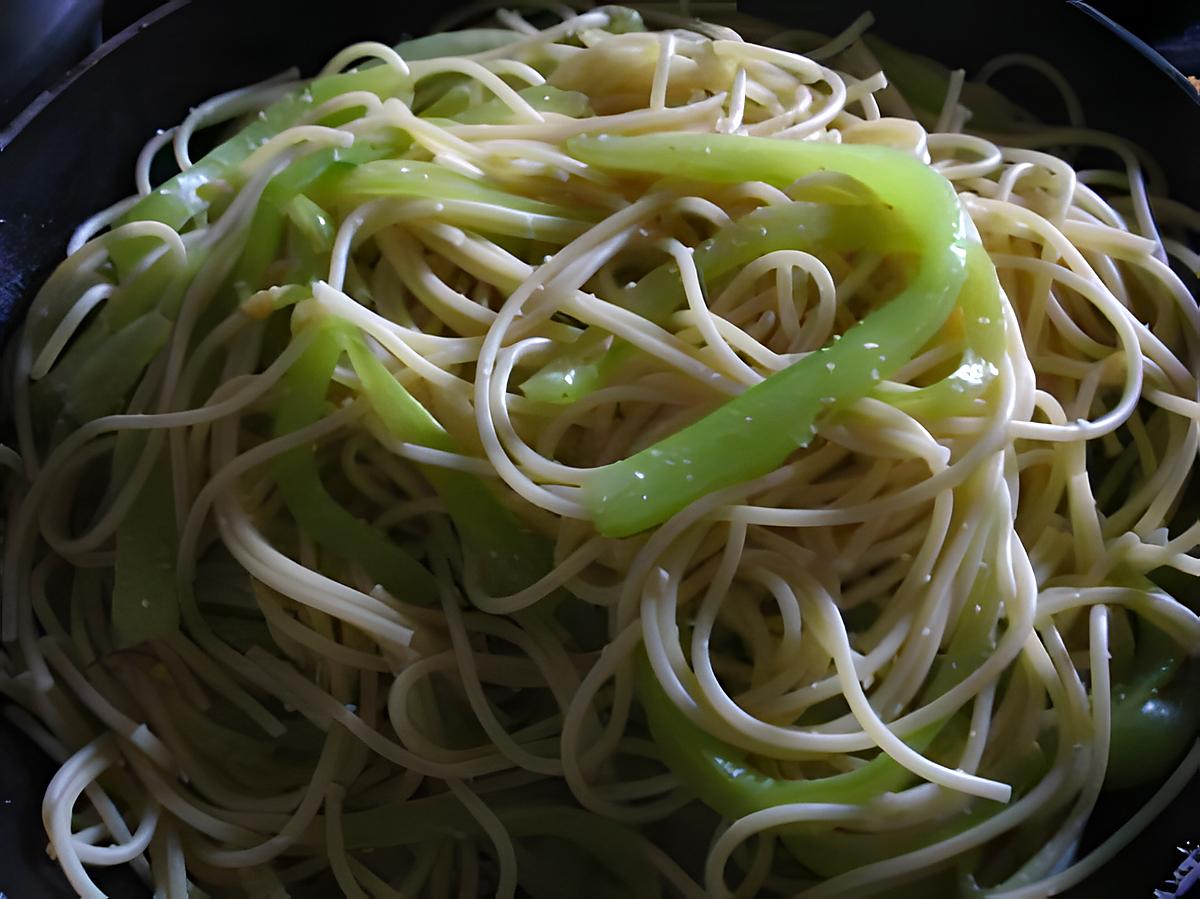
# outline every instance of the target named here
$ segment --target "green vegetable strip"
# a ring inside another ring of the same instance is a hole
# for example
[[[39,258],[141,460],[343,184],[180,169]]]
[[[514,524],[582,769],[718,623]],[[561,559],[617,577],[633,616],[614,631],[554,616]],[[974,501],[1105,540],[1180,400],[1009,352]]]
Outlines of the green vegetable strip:
[[[781,839],[790,853],[805,866],[823,878],[829,878],[853,869],[935,845],[984,822],[1007,807],[1002,803],[984,800],[972,800],[971,804],[960,813],[888,832],[857,832],[838,829],[819,830],[811,826],[798,825],[785,831]],[[1050,761],[1037,744],[1032,743],[1022,747],[1014,747],[1000,763],[999,777],[1014,785],[1014,794],[1019,795],[1044,778],[1050,767]]]
[[[981,801],[948,819],[931,826],[919,827],[881,833],[848,833],[835,830],[822,833],[785,834],[783,840],[789,851],[796,859],[822,878],[829,878],[856,868],[918,850],[950,838],[984,822],[1004,808],[1002,803]]]
[[[320,206],[303,194],[299,194],[290,201],[285,208],[285,214],[288,224],[285,249],[286,267],[280,282],[288,286],[273,288],[275,295],[273,306],[279,303],[287,304],[289,299],[278,295],[290,290],[296,295],[296,301],[312,294],[307,286],[328,269],[332,246],[336,233],[331,216]]]
[[[694,255],[695,263],[704,281],[712,283],[769,253],[781,250],[807,250],[811,248],[844,252],[867,247],[884,253],[917,250],[916,240],[899,227],[895,217],[877,205],[844,207],[795,202],[759,208],[721,229],[716,235],[696,246]],[[685,304],[685,296],[677,264],[669,261],[643,277],[621,302],[623,306],[656,323],[661,323]]]
[[[439,124],[506,124],[514,121],[514,114],[510,107],[495,97],[481,101],[482,87],[476,80],[459,75],[442,75],[423,80],[418,87],[413,105],[420,117]],[[566,91],[547,84],[527,86],[516,92],[536,110],[578,118],[591,113],[587,96],[574,91]]]
[[[464,76],[448,74],[427,79],[419,85],[414,97],[413,109],[420,117],[432,120],[452,118],[462,113],[478,100],[481,89],[477,82]]]
[[[165,292],[182,293],[185,286],[194,277],[196,270],[191,257],[181,271],[171,254],[167,254],[147,266],[144,271],[136,273],[125,272],[119,288],[99,312],[96,323],[111,332],[129,323],[157,306]],[[121,244],[113,244],[113,250],[119,251]]]
[[[782,780],[765,775],[748,759],[749,752],[706,733],[679,710],[663,690],[644,654],[639,660],[636,688],[653,738],[665,764],[702,801],[726,818],[735,818],[778,805],[805,802],[863,803],[885,792],[898,790],[914,782],[917,778],[884,753],[853,772],[809,780]],[[956,624],[950,644],[934,676],[922,692],[922,703],[930,702],[962,680],[988,656],[991,637],[999,614],[998,597],[991,575],[978,578],[964,607],[980,610],[962,614]],[[938,739],[945,751],[960,749],[966,735],[947,718],[915,731],[905,742],[920,753]],[[811,856],[802,848],[810,837],[810,829],[800,828],[794,838],[797,857],[807,864]]]
[[[201,186],[211,181],[224,178],[270,138],[292,126],[309,110],[342,93],[365,89],[383,98],[398,95],[411,88],[406,78],[389,66],[375,66],[360,70],[336,74],[316,79],[306,87],[271,105],[247,126],[199,160],[186,171],[175,176],[143,198],[120,221],[158,220],[178,230],[193,216],[208,205],[196,192]],[[129,265],[140,255],[136,250],[128,251],[122,260],[115,246],[112,254],[121,267]]]
[[[871,34],[865,41],[888,75],[889,81],[901,86],[902,93],[907,101],[925,111],[935,114],[941,109],[945,101],[950,80],[950,69],[926,57],[903,51]]]
[[[530,797],[528,787],[512,798],[497,798],[490,805],[513,838],[552,837],[579,847],[614,874],[627,890],[623,895],[652,899],[659,894],[656,889],[659,879],[650,861],[642,854],[642,841],[625,826],[599,818],[584,810]],[[430,797],[391,803],[360,811],[347,812],[343,818],[345,844],[349,850],[403,846],[426,841],[432,833],[455,836],[480,833],[479,824],[450,793],[443,793]]]
[[[918,267],[910,284],[893,301],[869,314],[835,342],[751,388],[691,426],[633,456],[595,471],[584,485],[585,500],[599,530],[607,536],[626,536],[656,525],[708,493],[767,474],[810,438],[819,414],[869,394],[879,382],[900,368],[938,331],[950,313],[965,276],[966,239],[956,195],[949,183],[912,157],[884,147],[775,141],[737,136],[684,134],[617,138],[574,137],[567,143],[574,156],[598,167],[676,175],[690,179],[725,183],[759,179],[782,187],[814,171],[834,170],[858,178],[893,208],[919,241]]]
[[[63,414],[70,421],[81,423],[118,411],[120,398],[132,390],[146,367],[166,342],[173,323],[155,311],[137,319],[111,335],[86,358],[80,357],[77,372],[70,382],[70,389],[63,392]]]
[[[68,347],[48,375],[33,387],[33,400],[42,416],[68,423],[79,423],[116,411],[149,364],[168,341],[179,302],[188,285],[209,260],[209,254],[202,250],[192,253],[183,269],[157,270],[169,260],[159,260],[143,273],[119,286],[96,318]],[[171,277],[160,279],[159,275],[169,273]]]
[[[391,593],[407,601],[418,603],[430,603],[436,600],[437,588],[431,573],[395,544],[382,532],[353,515],[330,495],[321,481],[315,456],[311,447],[299,447],[283,454],[272,461],[271,470],[281,496],[300,529],[325,549],[359,564]],[[315,422],[326,413],[326,396],[335,367],[342,352],[342,343],[332,326],[321,326],[312,344],[281,380],[282,395],[275,416],[275,436],[285,435]]]
[[[115,572],[111,612],[114,641],[117,649],[129,648],[145,641],[160,638],[178,630],[180,616],[175,575],[178,550],[172,480],[169,459],[164,451],[159,457],[131,507],[117,530]]]
[[[489,234],[563,243],[582,233],[595,218],[592,214],[531,199],[504,191],[478,180],[467,177],[430,162],[388,159],[366,164],[335,178],[325,179],[314,185],[311,196],[323,205],[332,206],[335,201],[383,196],[417,198],[439,201],[443,204],[438,216],[441,221]]]
[[[278,257],[285,230],[285,218],[292,215],[292,205],[301,193],[333,167],[343,168],[355,166],[400,151],[408,142],[404,140],[395,145],[388,145],[359,142],[348,148],[331,148],[304,156],[272,178],[263,191],[262,198],[255,208],[245,239],[242,254],[233,275],[233,284],[244,294],[264,286],[267,269]],[[311,214],[316,204],[308,200],[309,205],[296,213],[303,219],[305,213]],[[332,228],[326,219],[325,228],[332,236]]]
[[[396,50],[408,61],[424,60],[444,56],[472,55],[512,43],[514,38],[512,32],[495,29],[476,29],[428,35],[398,44]],[[457,73],[444,73],[421,79],[415,86],[411,108],[421,116],[449,116],[481,100],[482,89],[471,79]]]
[[[552,543],[532,530],[498,499],[490,484],[470,474],[432,465],[421,465],[420,469],[441,499],[464,544],[472,549],[480,564],[483,587],[492,596],[506,596],[533,585],[553,569],[554,555]],[[356,336],[345,336],[346,348],[361,383],[362,391],[386,427],[398,439],[445,451],[457,451],[458,447],[435,419],[392,375]],[[560,588],[540,600],[530,612],[538,616],[555,616],[580,646],[599,647],[604,629],[603,615],[589,616],[592,607],[577,603],[563,603],[568,594]]]
[[[512,31],[505,29],[482,29],[467,29],[437,33],[414,38],[396,45],[395,49],[407,61],[427,60],[445,56],[471,56],[513,43],[515,39]]]
[[[320,206],[301,193],[292,199],[285,208],[288,219],[305,238],[314,252],[325,252],[331,247],[336,235],[330,217]]]
[[[33,386],[33,399],[41,418],[53,419],[66,408],[110,409],[141,370],[130,373],[129,368],[135,358],[149,361],[164,343],[170,329],[169,315],[157,314],[147,321],[138,321],[158,305],[169,306],[171,299],[181,294],[202,263],[204,254],[200,253],[180,270],[171,258],[161,258],[120,285],[86,329],[69,344],[47,376]],[[108,365],[113,365],[111,385]],[[87,419],[71,418],[77,422]]]
[[[898,790],[914,781],[916,777],[883,753],[856,771],[810,780],[781,780],[765,775],[748,760],[748,752],[712,736],[696,725],[678,709],[662,689],[644,655],[640,658],[637,676],[638,697],[646,714],[651,733],[664,761],[673,773],[707,805],[725,817],[732,819],[782,804],[812,802],[861,803],[885,792]],[[924,751],[946,722],[936,722],[910,735],[905,741],[916,751]]]
[[[575,342],[519,385],[523,395],[530,400],[558,405],[568,405],[582,399],[600,387],[615,368],[629,353],[628,344],[616,338],[608,349],[603,345],[610,335],[598,328],[588,327]]]
[[[888,73],[888,80],[914,109],[916,117],[933,124],[945,102],[951,79],[951,70],[936,60],[895,47],[874,34],[866,34],[863,40],[877,60],[879,67]],[[998,132],[1014,132],[1015,126],[1036,121],[1034,117],[989,84],[968,80],[960,88],[959,103],[971,111],[971,126],[977,133]]]
[[[711,283],[762,256],[780,250],[849,250],[865,246],[897,252],[914,249],[913,241],[881,207],[834,207],[803,202],[759,208],[730,224],[695,248],[694,259],[703,283]],[[573,403],[597,387],[632,351],[632,346],[618,339],[607,352],[600,345],[607,335],[599,328],[589,328],[576,344],[521,384],[522,392],[532,400],[554,403]],[[642,278],[635,287],[611,300],[659,325],[686,302],[677,264],[668,261]]]
[[[553,549],[545,539],[531,532],[495,495],[489,486],[474,475],[433,465],[421,465],[421,470],[445,505],[465,544],[473,548],[481,561],[486,589],[495,595],[506,595],[530,586],[553,568]],[[453,440],[436,420],[395,378],[358,337],[346,335],[345,347],[368,401],[387,429],[400,440],[448,452],[458,451]]]
[[[196,192],[205,184],[224,177],[267,140],[295,124],[308,111],[343,93],[366,90],[384,98],[409,94],[412,86],[407,78],[389,66],[373,65],[354,71],[339,73],[315,79],[306,87],[274,103],[247,126],[199,160],[188,170],[177,175],[153,191],[138,203],[122,218],[121,222],[152,220],[163,222],[178,230],[193,216],[208,205]],[[511,33],[494,30],[472,30],[417,39],[400,44],[397,49],[407,59],[425,59],[458,48],[479,52],[513,41]],[[126,247],[124,255],[115,247],[114,256],[122,269],[131,265],[141,253]]]
[[[590,114],[588,96],[575,91],[565,91],[547,84],[542,84],[521,89],[517,93],[537,111],[553,113],[575,118]],[[494,97],[481,103],[461,109],[449,116],[455,124],[507,124],[514,120],[515,114],[510,107]],[[423,114],[434,121],[440,114],[432,107]]]
[[[1125,788],[1158,782],[1167,775],[1195,738],[1200,725],[1200,664],[1188,659],[1186,650],[1161,629],[1140,618],[1132,673],[1126,681],[1113,686],[1109,759],[1105,782],[1107,788]]]
[[[831,877],[852,868],[915,850],[947,838],[985,820],[1005,807],[1002,803],[979,801],[960,815],[941,825],[921,826],[885,835],[878,834],[834,831],[812,827],[798,827],[783,836],[785,844],[795,858],[823,877]],[[985,571],[974,583],[953,630],[949,646],[939,658],[920,695],[920,705],[931,702],[958,684],[991,655],[991,639],[999,617],[999,596],[993,577]],[[966,739],[966,729],[960,717],[929,726],[941,731],[930,751],[942,754],[951,765],[961,755]],[[1023,773],[1018,781],[1029,775],[1027,759],[1021,754],[1034,747],[1013,747],[1013,761],[1019,762]]]
[[[381,159],[358,166],[330,185],[331,189],[344,196],[356,197],[395,196],[476,202],[534,214],[578,220],[578,212],[569,208],[526,198],[503,190],[484,181],[467,177],[435,163],[403,159]]]
[[[245,295],[265,285],[266,270],[276,260],[285,232],[285,220],[283,211],[276,206],[260,202],[254,212],[246,234],[242,252],[233,273],[233,283],[239,295]]]
[[[999,373],[999,364],[1005,353],[1006,336],[1005,315],[995,271],[985,250],[978,243],[968,246],[966,255],[967,269],[966,278],[958,299],[966,348],[956,372],[934,384],[902,393],[877,391],[876,396],[914,415],[924,412],[943,417],[966,413],[974,400],[978,398]]]
[[[36,392],[49,415],[66,405],[71,421],[87,420],[111,408],[165,343],[170,331],[159,317],[139,321],[157,307],[167,319],[174,317],[169,307],[204,262],[198,255],[179,273],[170,258],[159,259],[117,291]],[[178,229],[207,204],[201,189],[218,179],[231,177],[235,168],[268,138],[294,124],[306,110],[348,90],[369,90],[383,97],[403,92],[408,83],[391,67],[377,66],[315,80],[308,88],[274,104],[239,133],[143,199],[121,221],[158,220]],[[246,232],[242,253],[231,280],[243,296],[264,285],[268,266],[278,257],[287,219],[296,224],[314,243],[332,230],[315,202],[296,199],[307,188],[328,190],[356,166],[402,152],[411,141],[401,132],[389,142],[358,141],[349,148],[326,148],[302,157],[268,182]],[[413,179],[423,182],[431,170],[427,192],[414,194],[439,198],[456,196],[474,202],[494,204],[531,215],[516,215],[508,230],[519,236],[578,231],[583,225],[569,221],[573,211],[499,191],[481,190],[471,181],[426,163],[415,163],[419,172]],[[118,271],[128,274],[153,246],[153,239],[134,239],[112,245],[110,252]],[[544,86],[530,102],[564,112],[578,108],[579,96]],[[467,224],[476,222],[481,214],[468,209],[459,215]],[[466,39],[489,41],[487,34]]]
[[[265,188],[245,233],[241,255],[231,277],[244,293],[262,285],[267,268],[277,255],[284,229],[283,216],[288,203],[301,191],[332,169],[340,169],[385,156],[403,147],[405,138],[392,143],[357,142],[351,147],[320,150],[302,157],[272,178]],[[156,308],[169,318],[174,318],[174,305],[203,265],[206,255],[204,250],[195,248],[190,251],[188,263],[182,273],[173,269],[171,258],[159,259],[144,273],[124,284],[105,305],[85,336],[98,329],[116,330]],[[127,272],[132,262],[129,248],[140,241],[113,244],[110,253],[119,270]],[[136,256],[148,249],[147,245],[137,249]],[[204,204],[203,197],[196,196],[196,202]]]

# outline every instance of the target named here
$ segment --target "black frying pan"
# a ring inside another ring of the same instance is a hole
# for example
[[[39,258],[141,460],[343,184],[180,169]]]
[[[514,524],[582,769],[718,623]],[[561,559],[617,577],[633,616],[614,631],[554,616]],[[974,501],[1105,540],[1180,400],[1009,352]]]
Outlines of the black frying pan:
[[[179,122],[191,106],[216,93],[255,81],[297,64],[309,74],[344,44],[367,38],[396,42],[407,34],[419,34],[460,0],[429,2],[343,0],[318,6],[279,0],[173,0],[108,42],[0,135],[0,341],[6,339],[46,275],[60,259],[75,224],[132,191],[132,161],[153,131]],[[778,21],[782,26],[834,32],[869,7],[876,13],[876,32],[901,46],[971,70],[990,57],[1013,51],[1031,52],[1052,61],[1080,91],[1090,125],[1124,135],[1145,147],[1165,169],[1174,196],[1200,207],[1200,97],[1157,54],[1083,4],[1058,0],[1009,0],[973,3],[962,0],[743,0],[743,11]],[[54,767],[36,748],[0,718],[0,899],[55,899],[72,895],[47,855],[40,819],[41,795]],[[1067,896],[1150,898],[1183,859],[1178,847],[1200,839],[1200,782],[1194,781],[1174,805],[1121,856]],[[1084,838],[1085,847],[1095,844],[1140,806],[1148,791],[1106,794]],[[100,882],[113,897],[141,897],[149,894],[126,869],[101,875]],[[1016,98],[1051,120],[1058,112],[1041,90]]]

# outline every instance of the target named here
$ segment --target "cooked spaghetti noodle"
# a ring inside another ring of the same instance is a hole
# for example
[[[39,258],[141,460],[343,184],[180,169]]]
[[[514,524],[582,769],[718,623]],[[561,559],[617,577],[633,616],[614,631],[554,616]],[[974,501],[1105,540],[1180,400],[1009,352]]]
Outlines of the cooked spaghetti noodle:
[[[1078,882],[1119,851],[1197,770],[1196,502],[1190,476],[1200,441],[1198,306],[1167,257],[1194,266],[1195,212],[1156,197],[1137,150],[1081,127],[1051,130],[1017,119],[1011,138],[971,129],[975,102],[1009,110],[988,87],[950,72],[935,103],[886,80],[896,50],[865,36],[866,18],[829,43],[792,33],[812,54],[748,41],[728,27],[663,16],[655,32],[632,10],[606,6],[540,29],[513,11],[497,14],[498,27],[346,48],[312,83],[279,79],[219,97],[149,143],[137,162],[138,195],[87,221],[35,301],[13,350],[14,452],[3,573],[6,714],[61,764],[42,806],[51,851],[80,896],[99,896],[90,868],[129,863],[159,896],[717,896],[926,894],[1050,895]],[[1103,787],[1163,781],[1148,807],[1088,855],[1079,838]],[[1080,171],[1040,148],[1078,145],[1113,152],[1116,171]],[[195,130],[245,115],[241,129],[200,160],[188,148]],[[150,172],[169,143],[180,173],[154,188]]]

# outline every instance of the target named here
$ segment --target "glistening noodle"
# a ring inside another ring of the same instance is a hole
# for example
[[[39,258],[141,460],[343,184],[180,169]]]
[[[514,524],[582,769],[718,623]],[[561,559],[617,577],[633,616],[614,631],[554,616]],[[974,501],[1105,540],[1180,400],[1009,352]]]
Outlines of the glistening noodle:
[[[10,349],[12,411],[3,589],[5,713],[61,764],[42,806],[51,853],[80,897],[100,897],[95,868],[129,863],[158,896],[533,897],[1054,895],[1094,873],[1172,801],[1199,766],[1198,496],[1191,476],[1200,441],[1200,311],[1174,266],[1196,272],[1200,215],[1164,197],[1162,180],[1136,147],[1085,128],[1069,86],[1041,61],[1007,57],[984,69],[1031,65],[1065,95],[1071,126],[1046,128],[986,84],[886,45],[860,20],[834,39],[608,7],[575,15],[498,13],[482,28],[346,48],[311,82],[284,76],[215,98],[148,144],[135,165],[138,194],[83,223]],[[1105,787],[1156,786],[1142,811],[1085,854],[1079,838]],[[213,151],[193,160],[192,135],[223,127]],[[1113,166],[1075,171],[1078,152]],[[177,175],[151,183],[172,152]]]

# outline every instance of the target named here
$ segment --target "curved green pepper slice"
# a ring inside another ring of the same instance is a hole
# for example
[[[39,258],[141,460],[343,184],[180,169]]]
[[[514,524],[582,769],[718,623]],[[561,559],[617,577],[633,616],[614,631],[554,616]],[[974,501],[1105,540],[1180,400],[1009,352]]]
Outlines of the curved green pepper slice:
[[[952,185],[913,157],[885,147],[791,142],[722,135],[678,134],[621,138],[600,136],[573,138],[567,144],[574,156],[599,167],[681,177],[719,183],[760,180],[782,187],[816,171],[838,171],[860,180],[894,210],[917,239],[918,266],[909,285],[888,304],[869,313],[838,340],[750,388],[689,427],[628,458],[594,471],[584,484],[584,499],[600,531],[608,536],[626,536],[657,525],[705,494],[767,474],[811,437],[817,417],[830,409],[868,395],[880,382],[908,362],[948,319],[967,274],[966,255],[971,244]]]
[[[1133,787],[1162,781],[1200,732],[1200,665],[1188,659],[1185,649],[1159,628],[1141,618],[1131,675],[1113,688],[1109,758],[1104,787],[1111,789]]]
[[[437,588],[432,574],[379,530],[351,513],[332,496],[322,482],[316,458],[311,447],[297,447],[278,456],[271,464],[271,472],[285,504],[302,531],[324,548],[344,558],[358,563],[392,594],[415,602],[429,604],[436,600]],[[325,414],[327,392],[343,346],[334,325],[321,323],[312,343],[281,379],[281,398],[276,409],[274,426],[275,436],[282,436],[312,424]]]

